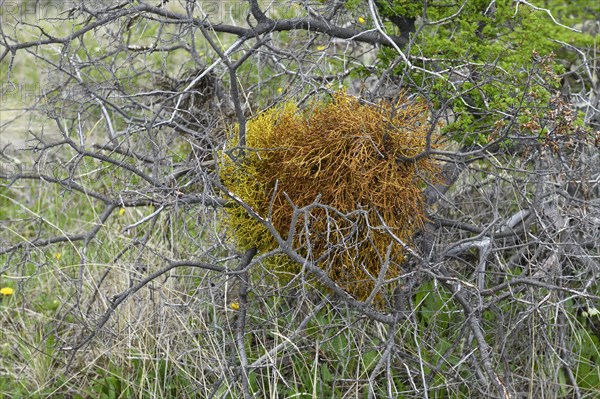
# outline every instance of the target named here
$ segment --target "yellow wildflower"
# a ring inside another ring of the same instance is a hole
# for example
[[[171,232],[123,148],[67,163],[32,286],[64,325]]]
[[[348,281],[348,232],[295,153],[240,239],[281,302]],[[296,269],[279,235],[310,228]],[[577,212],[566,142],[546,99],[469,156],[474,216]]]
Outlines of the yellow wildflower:
[[[229,306],[231,309],[236,311],[240,309],[240,304],[237,302],[232,302]]]
[[[364,17],[360,16],[357,20],[359,24],[365,24],[366,20]]]
[[[277,91],[280,95],[283,91],[283,88],[282,87],[278,87],[277,90]]]
[[[2,287],[4,288],[0,288],[0,294],[4,296],[9,296],[14,294],[14,289],[9,287]]]
[[[326,49],[326,46],[320,45],[322,46],[317,46],[317,50],[320,51],[322,51]]]
[[[125,211],[125,208],[120,208],[119,213],[120,216],[124,215]]]
[[[54,254],[54,257],[58,260],[60,260],[62,256],[61,253],[58,252]]]

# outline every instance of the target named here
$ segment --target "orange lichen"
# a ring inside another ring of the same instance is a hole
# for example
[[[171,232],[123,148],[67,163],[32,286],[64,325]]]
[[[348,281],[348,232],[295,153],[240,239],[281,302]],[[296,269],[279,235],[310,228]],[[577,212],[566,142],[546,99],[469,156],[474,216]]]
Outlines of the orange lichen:
[[[414,158],[426,149],[431,127],[424,104],[401,99],[398,103],[365,104],[353,97],[339,92],[330,103],[315,105],[302,113],[292,104],[268,111],[248,122],[246,132],[247,147],[242,160],[236,162],[225,156],[221,177],[226,186],[262,216],[268,217],[281,235],[287,238],[294,208],[312,207],[299,215],[294,234],[294,246],[304,255],[316,260],[332,279],[349,293],[360,299],[367,299],[384,264],[386,280],[398,276],[406,249],[398,241],[409,243],[416,230],[422,227],[425,219],[423,193],[424,179],[436,179],[439,165],[429,157]],[[277,247],[275,241],[266,229],[240,206],[233,206],[228,211],[230,223],[242,247],[255,246],[263,252]],[[279,259],[286,271],[290,271],[289,263]],[[228,149],[233,149],[237,143],[233,142]]]

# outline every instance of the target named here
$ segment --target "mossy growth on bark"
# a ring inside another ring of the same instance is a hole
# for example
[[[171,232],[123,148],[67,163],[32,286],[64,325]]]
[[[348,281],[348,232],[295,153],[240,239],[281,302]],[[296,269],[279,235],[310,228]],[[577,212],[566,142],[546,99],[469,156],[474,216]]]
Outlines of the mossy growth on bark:
[[[284,239],[293,235],[293,246],[303,256],[315,261],[341,288],[362,301],[370,296],[380,275],[389,280],[399,275],[406,250],[403,243],[410,245],[411,238],[426,220],[422,192],[426,180],[435,180],[439,170],[437,163],[430,156],[422,156],[431,140],[432,127],[424,104],[403,98],[396,103],[366,104],[349,95],[339,93],[329,102],[314,103],[305,110],[300,110],[292,103],[265,112],[249,121],[246,126],[246,147],[242,155],[232,160],[231,155],[238,145],[238,139],[233,139],[224,153],[220,176],[224,185],[261,217],[269,220]],[[241,206],[235,205],[227,209],[229,223],[241,248],[255,247],[263,253],[279,246],[265,226]],[[297,273],[302,267],[280,256],[267,265],[278,275]]]

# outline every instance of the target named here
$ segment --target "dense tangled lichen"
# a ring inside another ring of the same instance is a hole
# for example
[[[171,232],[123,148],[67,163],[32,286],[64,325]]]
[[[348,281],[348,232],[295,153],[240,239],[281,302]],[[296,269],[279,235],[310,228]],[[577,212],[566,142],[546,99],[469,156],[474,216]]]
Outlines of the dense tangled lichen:
[[[434,178],[438,170],[436,163],[429,157],[406,161],[425,150],[430,126],[424,104],[403,99],[396,103],[364,104],[354,97],[339,93],[330,102],[316,105],[301,113],[293,103],[268,111],[247,122],[246,136],[247,146],[243,158],[235,161],[225,154],[220,175],[225,186],[261,215],[268,218],[283,237],[288,237],[294,206],[298,208],[309,207],[300,213],[295,229],[294,247],[317,262],[342,288],[359,299],[367,299],[375,285],[375,280],[384,266],[386,279],[398,276],[405,251],[399,240],[409,242],[415,231],[425,222],[423,193],[423,178]],[[241,248],[255,246],[261,251],[273,250],[277,245],[270,232],[240,206],[228,208],[229,221]],[[273,267],[290,271],[289,262],[279,260]],[[230,150],[238,144],[232,139]]]

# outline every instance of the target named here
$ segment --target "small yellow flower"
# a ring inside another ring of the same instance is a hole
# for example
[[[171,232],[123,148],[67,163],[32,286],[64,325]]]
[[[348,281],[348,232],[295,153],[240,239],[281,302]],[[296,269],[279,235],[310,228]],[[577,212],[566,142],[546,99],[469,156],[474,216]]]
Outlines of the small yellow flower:
[[[4,296],[9,296],[14,294],[14,289],[9,287],[2,287],[4,288],[0,288],[0,294]]]
[[[236,311],[240,309],[240,304],[237,302],[232,302],[229,306],[231,309]]]
[[[364,17],[360,16],[357,20],[359,24],[365,24],[366,20]]]
[[[58,260],[60,260],[62,256],[61,253],[58,252],[54,254],[54,257]]]
[[[278,87],[277,90],[277,91],[280,95],[283,91],[283,88],[282,87]]]
[[[119,213],[120,217],[121,216],[125,214],[125,208],[120,208]]]
[[[326,46],[324,46],[320,45],[322,46],[317,46],[317,50],[320,51],[322,51],[326,49]]]

